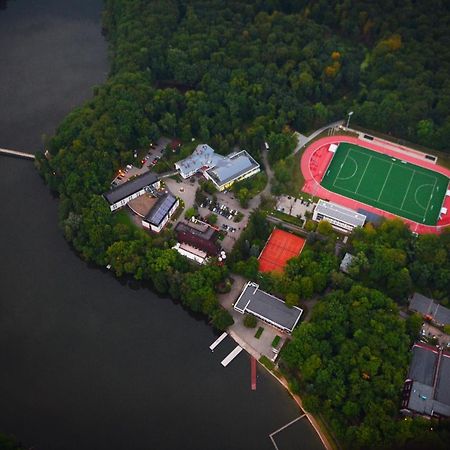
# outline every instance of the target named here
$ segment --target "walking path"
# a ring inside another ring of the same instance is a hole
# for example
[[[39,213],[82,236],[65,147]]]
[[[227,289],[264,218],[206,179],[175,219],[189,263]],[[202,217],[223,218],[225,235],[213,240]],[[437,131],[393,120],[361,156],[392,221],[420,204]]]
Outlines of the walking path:
[[[328,129],[337,127],[345,122],[344,120],[338,120],[340,121],[333,122],[320,128],[312,133],[308,136],[303,135],[297,132],[294,133],[297,137],[298,141],[297,145],[294,150],[293,154],[295,155],[300,149],[306,145],[316,137],[322,133],[324,131]]]

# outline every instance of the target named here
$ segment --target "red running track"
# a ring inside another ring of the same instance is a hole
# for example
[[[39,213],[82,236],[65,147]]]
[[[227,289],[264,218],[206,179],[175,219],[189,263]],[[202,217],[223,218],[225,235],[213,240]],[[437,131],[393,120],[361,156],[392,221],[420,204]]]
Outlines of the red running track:
[[[331,201],[335,202],[343,206],[355,209],[363,208],[366,210],[391,219],[399,216],[330,191],[321,186],[320,183],[328,167],[333,155],[328,149],[331,144],[337,144],[345,142],[361,146],[377,152],[407,161],[418,166],[423,167],[442,174],[450,178],[450,170],[422,159],[423,154],[402,146],[398,146],[389,142],[389,148],[383,147],[381,142],[376,140],[369,142],[353,137],[339,135],[322,138],[314,142],[305,149],[301,159],[301,170],[305,179],[305,183],[302,190],[307,193]],[[401,218],[410,228],[414,232],[421,234],[432,233],[437,234],[441,232],[443,228],[450,225],[450,196],[446,196],[443,205],[449,211],[438,222],[436,226],[424,225],[402,217]]]

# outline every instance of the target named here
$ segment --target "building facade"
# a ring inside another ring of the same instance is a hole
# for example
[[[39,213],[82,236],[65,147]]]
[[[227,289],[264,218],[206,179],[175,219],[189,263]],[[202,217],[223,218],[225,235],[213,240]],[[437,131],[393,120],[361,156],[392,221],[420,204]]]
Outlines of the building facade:
[[[146,193],[151,193],[157,191],[160,187],[160,181],[157,175],[152,172],[147,172],[144,174],[139,176],[134,179],[120,185],[103,194],[103,196],[109,204],[111,211],[114,211],[126,205],[130,201]]]

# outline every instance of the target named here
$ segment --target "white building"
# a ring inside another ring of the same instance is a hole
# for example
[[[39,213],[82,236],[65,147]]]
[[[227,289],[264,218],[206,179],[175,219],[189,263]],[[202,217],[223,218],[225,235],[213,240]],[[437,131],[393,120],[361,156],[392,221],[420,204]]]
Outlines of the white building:
[[[349,208],[344,207],[335,203],[319,200],[313,214],[313,220],[318,221],[325,220],[331,223],[333,227],[339,231],[350,232],[356,227],[362,227],[366,220],[366,216],[355,211]]]
[[[144,174],[139,176],[132,180],[122,184],[109,191],[103,195],[109,204],[112,212],[126,205],[129,201],[138,197],[146,193],[151,193],[160,188],[160,181],[156,174],[152,172],[147,172]]]
[[[244,150],[236,152],[224,157],[224,156],[216,154],[212,148],[206,144],[200,144],[189,157],[175,163],[175,167],[184,179],[188,178],[198,172],[202,172],[207,179],[211,180],[219,191],[226,189],[236,182],[252,176],[260,171],[260,166],[248,152]]]
[[[201,250],[189,245],[185,243],[177,243],[172,249],[176,250],[180,254],[186,257],[191,260],[196,262],[200,264],[205,264],[208,257],[207,253]]]
[[[176,197],[169,193],[167,193],[160,197],[144,219],[142,219],[142,224],[144,228],[150,229],[154,232],[159,233],[179,206],[179,201]]]
[[[223,159],[223,156],[216,154],[214,150],[210,146],[206,144],[199,144],[196,148],[192,154],[188,157],[182,160],[175,163],[175,167],[183,178],[186,179],[198,172],[215,166],[219,161]]]
[[[260,171],[260,166],[246,150],[242,150],[231,154],[221,160],[213,167],[205,171],[204,175],[207,179],[211,180],[219,191],[229,188],[234,183],[254,175]]]

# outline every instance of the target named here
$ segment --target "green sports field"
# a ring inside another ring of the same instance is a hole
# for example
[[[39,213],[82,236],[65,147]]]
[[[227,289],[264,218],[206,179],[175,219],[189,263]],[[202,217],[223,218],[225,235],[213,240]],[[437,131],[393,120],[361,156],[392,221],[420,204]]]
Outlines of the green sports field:
[[[324,176],[321,185],[328,190],[405,218],[428,225],[436,225],[449,181],[445,175],[415,165],[359,146],[347,143],[340,143]]]

